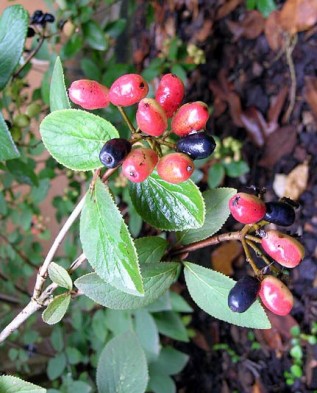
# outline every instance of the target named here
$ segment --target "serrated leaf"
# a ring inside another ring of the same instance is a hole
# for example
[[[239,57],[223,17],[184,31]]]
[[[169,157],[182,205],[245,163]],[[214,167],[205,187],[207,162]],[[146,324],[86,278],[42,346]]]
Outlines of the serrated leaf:
[[[135,247],[126,225],[121,214],[113,200],[107,187],[98,179],[95,184],[94,189],[87,194],[80,221],[80,237],[84,253],[92,267],[101,279],[109,283],[122,291],[136,295],[143,295],[144,291],[138,263],[138,259]]]
[[[101,167],[102,165],[99,159],[99,154],[101,149],[106,141],[119,136],[118,132],[114,126],[109,122],[100,117],[82,110],[76,109],[66,109],[62,110],[57,110],[45,117],[40,126],[40,130],[44,144],[49,152],[58,162],[71,169],[84,171],[91,170]]]
[[[232,311],[228,306],[228,295],[231,288],[235,285],[235,281],[228,277],[220,273],[189,262],[185,262],[185,278],[188,289],[191,296],[198,306],[210,315],[221,320],[240,326],[244,327],[260,329],[269,329],[271,326],[268,318],[258,300],[244,313],[237,313]]]
[[[137,310],[134,315],[135,328],[135,332],[139,339],[140,343],[144,350],[147,358],[147,362],[152,362],[158,358],[160,351],[160,343],[158,330],[152,315],[145,310]]]
[[[47,307],[42,314],[42,318],[44,322],[50,325],[52,325],[58,323],[64,316],[68,308],[70,302],[71,296],[72,295],[65,293],[67,294],[62,294],[55,297],[52,301]]]
[[[65,85],[63,69],[60,57],[57,57],[55,63],[52,75],[50,86],[50,111],[52,112],[57,110],[68,109],[70,108],[70,104],[66,90],[66,86]]]
[[[202,196],[198,188],[191,180],[178,184],[172,184],[162,180],[155,172],[142,183],[130,183],[129,192],[133,203],[137,211],[146,222],[156,228],[168,231],[177,231],[194,228],[198,228],[203,225],[205,217],[205,208]]]
[[[29,19],[27,11],[20,5],[13,5],[5,9],[0,20],[0,90],[3,89],[9,80],[22,55]]]
[[[4,161],[17,158],[21,155],[20,154],[13,140],[10,132],[4,120],[2,113],[0,111],[0,161]]]
[[[169,347],[164,347],[161,351],[157,360],[151,364],[150,369],[150,374],[154,373],[155,374],[160,374],[175,375],[181,372],[184,368],[189,360],[189,356],[184,353],[173,348],[168,346]]]
[[[23,393],[43,393],[47,392],[47,390],[43,388],[33,384],[29,382],[23,381],[22,379],[12,376],[7,375],[3,375],[1,376],[0,377],[0,392],[3,393],[18,393],[16,392]]]
[[[141,270],[143,278],[144,290],[144,297],[135,296],[125,293],[106,283],[95,273],[90,273],[81,277],[75,281],[75,286],[88,297],[95,301],[95,302],[111,309],[124,310],[141,308],[152,303],[162,295],[168,289],[178,276],[180,265],[179,263],[168,262],[164,263],[160,263],[141,265]]]
[[[159,262],[164,254],[169,244],[166,240],[160,237],[154,236],[147,237],[141,238],[135,240],[135,244],[140,264],[152,263]]]
[[[183,244],[188,244],[202,240],[214,234],[220,230],[229,216],[230,212],[228,203],[230,198],[237,192],[236,189],[230,188],[219,188],[215,189],[209,190],[203,193],[204,198],[206,207],[206,217],[204,225],[201,228],[188,230],[177,234],[178,240]]]
[[[71,290],[72,288],[72,280],[66,269],[59,265],[54,262],[51,262],[48,269],[48,273],[51,280],[55,283],[61,287]]]
[[[99,359],[96,376],[98,391],[104,393],[112,393],[116,392],[125,393],[141,393],[145,392],[148,381],[148,374],[146,358],[143,350],[135,334],[131,332],[126,332],[121,335],[117,336],[108,343],[102,352]]]

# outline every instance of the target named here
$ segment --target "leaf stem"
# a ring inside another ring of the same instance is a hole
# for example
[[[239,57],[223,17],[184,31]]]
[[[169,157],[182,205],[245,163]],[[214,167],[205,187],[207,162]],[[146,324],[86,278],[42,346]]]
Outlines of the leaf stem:
[[[278,268],[274,266],[270,260],[265,256],[258,246],[254,244],[251,240],[247,239],[246,242],[254,251],[265,263],[266,265],[270,267],[270,269],[276,273],[278,273],[280,272]]]
[[[118,109],[123,118],[126,123],[132,134],[135,134],[136,132],[136,130],[134,126],[123,108],[124,107],[118,106],[117,107]]]

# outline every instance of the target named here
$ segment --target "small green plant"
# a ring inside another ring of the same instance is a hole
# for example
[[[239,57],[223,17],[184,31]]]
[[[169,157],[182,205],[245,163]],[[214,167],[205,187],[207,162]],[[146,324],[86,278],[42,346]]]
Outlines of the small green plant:
[[[263,15],[264,17],[268,17],[272,11],[274,11],[276,8],[276,4],[274,0],[246,0],[246,5],[248,10],[258,9]]]

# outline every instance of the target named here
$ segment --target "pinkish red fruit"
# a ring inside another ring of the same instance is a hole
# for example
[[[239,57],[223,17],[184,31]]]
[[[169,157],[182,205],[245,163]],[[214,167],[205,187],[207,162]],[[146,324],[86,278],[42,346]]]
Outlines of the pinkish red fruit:
[[[158,161],[158,157],[155,151],[149,148],[137,148],[133,149],[125,159],[122,165],[122,172],[124,176],[128,178],[132,182],[137,183],[142,182],[152,173]]]
[[[105,86],[95,81],[91,80],[82,79],[73,82],[70,87],[68,91],[70,100],[85,109],[91,110],[103,108],[109,106],[109,89]]]
[[[189,179],[192,174],[194,170],[194,164],[191,158],[186,155],[182,153],[171,153],[162,157],[159,161],[157,167],[157,171],[159,176],[164,180],[170,183],[177,184],[185,181]]]
[[[290,236],[276,230],[268,230],[265,235],[262,239],[261,244],[266,253],[282,266],[289,268],[293,268],[300,264],[300,263],[304,257],[305,250],[302,244],[294,238]]]
[[[168,118],[172,117],[174,113],[180,105],[184,97],[184,91],[185,93],[184,85],[181,79],[174,74],[169,73],[169,74],[164,75],[160,81],[159,85],[156,92],[155,97],[156,101],[161,105],[165,112]]]
[[[151,98],[144,98],[139,102],[138,107],[136,114],[136,119],[137,125],[141,131],[149,135],[154,136],[158,136],[162,135],[167,128],[167,118],[165,113],[163,109],[158,102]]]
[[[238,222],[245,224],[252,224],[257,222],[261,220],[264,216],[266,212],[266,207],[264,202],[259,198],[257,196],[241,192],[234,195],[229,201],[229,208],[232,215]]]
[[[138,102],[147,95],[149,88],[147,83],[140,74],[126,74],[116,79],[110,88],[109,94],[109,98],[111,103],[117,106],[123,106],[123,107],[132,105]]]
[[[293,295],[283,282],[273,276],[266,276],[261,283],[259,295],[264,306],[268,309],[275,314],[283,316],[289,314],[293,306],[294,300]]]
[[[172,132],[181,137],[183,137],[193,132],[196,132],[206,127],[206,124],[209,117],[208,108],[206,104],[202,102],[198,101],[196,102],[187,103],[181,106],[175,114],[172,120],[171,127]]]

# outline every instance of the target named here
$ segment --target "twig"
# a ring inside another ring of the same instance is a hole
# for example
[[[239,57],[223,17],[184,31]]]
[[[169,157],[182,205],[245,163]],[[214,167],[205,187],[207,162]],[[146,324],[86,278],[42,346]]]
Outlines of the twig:
[[[40,39],[38,45],[29,55],[25,60],[25,61],[18,69],[13,75],[13,78],[16,78],[27,65],[38,52],[43,44],[45,40],[47,37],[43,34]]]
[[[7,239],[4,235],[0,234],[0,236],[6,243],[10,245],[17,255],[18,254],[21,258],[21,259],[31,267],[33,268],[37,268],[38,266],[36,265],[31,261],[17,248],[14,245],[10,243],[9,239]]]
[[[289,98],[289,105],[286,112],[284,116],[284,119],[285,123],[288,123],[295,104],[296,96],[296,87],[297,89],[296,75],[295,68],[292,56],[292,53],[296,45],[297,41],[297,36],[296,34],[293,38],[289,38],[285,51],[287,63],[289,68],[291,81],[290,91]]]
[[[132,134],[136,133],[136,130],[129,118],[124,110],[121,106],[117,106],[118,109],[124,120],[128,126]]]

